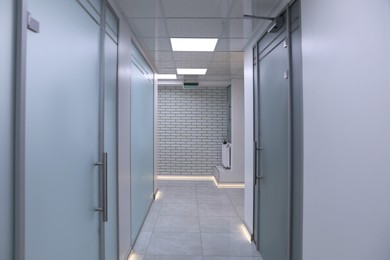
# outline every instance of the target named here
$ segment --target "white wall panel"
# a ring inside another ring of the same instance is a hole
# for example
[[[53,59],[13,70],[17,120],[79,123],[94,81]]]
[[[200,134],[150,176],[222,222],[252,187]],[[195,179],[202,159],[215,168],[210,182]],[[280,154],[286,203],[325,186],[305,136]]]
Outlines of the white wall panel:
[[[232,163],[231,168],[232,175],[225,175],[224,178],[220,175],[220,182],[235,182],[244,183],[244,83],[242,79],[233,79],[231,85],[232,119],[231,125],[232,133],[232,146],[231,157]]]
[[[386,260],[390,259],[390,251],[388,245],[390,238],[390,197],[389,192],[390,174],[390,80],[389,76],[390,70],[390,2],[386,0],[369,1],[353,0],[338,1],[302,0],[303,89],[304,103],[304,191],[303,260],[342,260],[349,259],[360,260],[367,259]]]
[[[245,146],[244,150],[245,156],[244,167],[245,189],[245,210],[244,221],[250,233],[253,234],[253,187],[254,189],[253,176],[254,172],[253,165],[254,161],[253,160],[253,140],[254,142],[253,135],[253,51],[251,47],[249,47],[245,50],[244,57],[244,140]]]

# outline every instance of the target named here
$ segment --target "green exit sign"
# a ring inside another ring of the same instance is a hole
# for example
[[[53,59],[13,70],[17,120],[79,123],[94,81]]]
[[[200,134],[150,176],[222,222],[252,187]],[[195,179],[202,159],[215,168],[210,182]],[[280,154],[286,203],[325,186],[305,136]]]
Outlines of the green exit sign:
[[[183,85],[183,89],[195,89],[199,87],[199,83],[184,83]]]

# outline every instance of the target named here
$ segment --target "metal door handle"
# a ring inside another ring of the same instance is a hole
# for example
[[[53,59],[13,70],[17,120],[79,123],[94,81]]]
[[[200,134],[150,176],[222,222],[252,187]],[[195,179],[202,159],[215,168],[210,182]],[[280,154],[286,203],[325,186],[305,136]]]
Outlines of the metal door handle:
[[[255,141],[253,145],[253,158],[254,176],[256,180],[257,177],[257,148],[256,150],[257,146],[257,142]]]
[[[107,153],[103,153],[103,169],[102,184],[103,206],[102,204],[103,212],[103,222],[107,222],[108,220],[108,185],[107,180],[108,160],[108,155]]]
[[[108,220],[108,194],[107,179],[108,159],[108,155],[107,153],[103,153],[103,160],[98,162],[93,163],[96,166],[102,166],[102,175],[101,182],[102,202],[102,207],[95,208],[95,211],[99,211],[102,212],[103,216],[103,222],[107,222]]]
[[[258,153],[263,150],[263,148],[258,146],[258,142],[256,140],[254,143],[254,168],[256,173],[255,175],[257,179],[258,177],[257,167],[259,166],[258,163]]]

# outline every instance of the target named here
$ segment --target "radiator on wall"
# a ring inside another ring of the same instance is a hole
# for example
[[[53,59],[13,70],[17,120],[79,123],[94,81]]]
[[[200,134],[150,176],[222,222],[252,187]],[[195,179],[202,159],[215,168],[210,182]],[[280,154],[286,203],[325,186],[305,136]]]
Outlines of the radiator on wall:
[[[222,165],[226,168],[230,169],[231,167],[231,143],[225,143],[227,144],[222,144]]]

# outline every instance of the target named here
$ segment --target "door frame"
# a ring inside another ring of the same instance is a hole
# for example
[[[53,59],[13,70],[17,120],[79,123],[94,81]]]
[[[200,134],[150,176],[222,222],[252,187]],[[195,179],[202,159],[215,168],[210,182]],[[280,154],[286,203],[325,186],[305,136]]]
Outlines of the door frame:
[[[301,42],[292,42],[292,36],[296,31],[300,31],[300,0],[294,0],[283,9],[279,15],[285,15],[285,24],[281,29],[286,31],[288,54],[288,64],[289,106],[289,129],[290,127],[289,142],[290,146],[289,151],[289,198],[289,259],[300,260],[302,256],[302,219],[303,211],[302,207],[303,181],[303,144],[302,131],[303,127],[302,96],[302,81],[301,77],[302,71]],[[266,32],[260,36],[258,41],[252,46],[253,68],[253,147],[254,154],[253,171],[253,238],[258,249],[258,199],[256,183],[258,175],[257,168],[260,163],[257,157],[257,139],[256,124],[257,117],[259,113],[255,111],[259,104],[259,98],[257,89],[259,86],[259,43],[269,34]],[[274,39],[279,38],[278,34]]]
[[[107,9],[113,15],[117,22],[117,28],[118,32],[116,46],[117,46],[116,53],[117,60],[116,65],[116,85],[115,92],[116,90],[115,99],[115,135],[116,133],[115,141],[116,159],[114,162],[112,159],[112,155],[108,154],[108,165],[115,164],[116,171],[115,172],[116,180],[115,184],[116,188],[115,196],[116,218],[116,227],[115,225],[116,233],[116,253],[119,258],[119,212],[118,177],[118,126],[118,81],[119,59],[119,27],[120,19],[115,10],[112,6],[109,0],[102,0],[102,9],[105,5],[104,12],[104,19],[102,19],[101,24],[102,24],[100,37],[101,43],[104,42],[104,46],[102,46],[103,53],[101,53],[101,59],[103,59],[102,63],[100,67],[100,73],[105,75],[101,79],[100,83],[103,89],[103,93],[101,98],[102,106],[102,120],[103,120],[101,128],[101,133],[102,139],[98,139],[101,143],[102,147],[101,154],[102,154],[106,151],[105,142],[105,108],[106,110],[105,101],[106,91],[105,80],[105,76],[106,71],[105,67],[106,61],[106,52],[105,54],[106,47],[105,42],[107,37],[112,38],[106,30],[107,22]],[[104,248],[104,252],[100,253],[102,254],[104,260],[106,255],[105,249],[106,249],[106,236],[104,235],[100,246]],[[106,227],[103,221],[101,221],[101,228],[105,233]],[[109,211],[110,207],[108,206],[107,211],[108,209],[108,221],[112,220],[112,216],[110,217]],[[110,201],[109,192],[107,190],[107,200]],[[107,179],[107,186],[110,178],[108,174]],[[109,167],[107,170],[109,175]],[[110,204],[108,201],[109,206]]]
[[[27,35],[27,0],[18,0],[16,9],[17,14],[16,29],[16,50],[15,93],[15,158],[15,221],[14,256],[16,260],[25,260],[25,123],[26,115],[25,111],[26,99],[26,57]]]
[[[15,260],[26,260],[25,249],[25,192],[26,188],[25,177],[25,145],[26,123],[26,65],[27,43],[27,27],[28,23],[27,12],[28,0],[17,0],[16,5],[16,37],[15,60],[15,116],[14,127],[15,131],[14,168],[14,200],[15,204],[14,209],[15,222],[14,227],[14,248],[13,248]],[[99,70],[100,74],[99,79],[99,129],[98,152],[99,156],[103,154],[104,150],[104,81],[105,77],[104,72],[105,58],[104,53],[105,49],[104,42],[105,41],[106,7],[110,9],[117,19],[119,25],[119,20],[114,8],[112,8],[108,0],[100,0],[101,8],[100,20],[99,53]],[[99,252],[99,256],[100,260],[104,260],[105,256],[105,247],[104,224],[102,214],[99,214]],[[99,204],[101,205],[103,199],[101,195],[102,193],[102,169],[99,169]],[[117,250],[119,255],[119,244],[118,242]],[[116,139],[116,146],[118,141]]]

